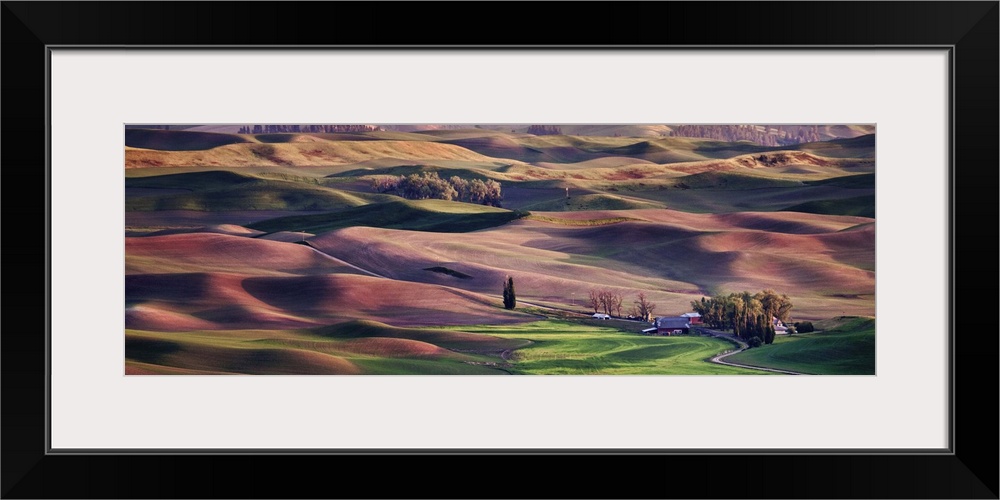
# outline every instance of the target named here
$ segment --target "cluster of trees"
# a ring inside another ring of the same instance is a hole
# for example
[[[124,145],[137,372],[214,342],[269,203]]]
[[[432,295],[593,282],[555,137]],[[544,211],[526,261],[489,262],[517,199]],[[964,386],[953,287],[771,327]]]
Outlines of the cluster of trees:
[[[589,298],[590,304],[596,314],[602,310],[605,314],[621,316],[621,311],[623,300],[623,293],[606,288],[602,289],[589,289]]]
[[[503,287],[503,301],[505,309],[512,310],[516,307],[516,297],[513,279],[511,276],[507,276],[506,280]]]
[[[528,134],[539,135],[561,135],[562,133],[561,128],[557,126],[553,125],[532,125],[528,127],[527,132]]]
[[[786,294],[779,295],[773,290],[767,289],[755,294],[746,291],[724,295],[720,294],[710,298],[703,298],[691,302],[693,310],[701,314],[703,322],[712,327],[731,330],[739,337],[746,340],[752,345],[757,342],[772,344],[775,336],[773,318],[779,319],[786,324],[789,320],[792,303]],[[750,342],[755,338],[759,338],[756,342]]]
[[[762,164],[770,164],[772,165],[778,163],[782,158],[778,157],[781,155],[776,155],[768,157],[767,155],[762,154],[755,159]]]
[[[449,179],[443,179],[435,172],[424,172],[420,174],[411,174],[407,176],[377,176],[372,179],[372,189],[380,193],[394,194],[407,199],[435,199],[452,200],[500,207],[502,201],[501,184],[491,179],[484,181],[478,179],[466,180],[454,175]]]
[[[621,317],[624,299],[624,294],[619,291],[606,288],[595,288],[589,290],[589,302],[592,309],[597,313],[603,310],[605,314]],[[654,303],[650,302],[644,292],[638,292],[637,297],[628,311],[631,317],[638,318],[649,322],[652,318],[652,314],[656,307]]]
[[[243,134],[286,133],[298,133],[302,132],[315,133],[334,133],[382,131],[382,127],[366,125],[255,125],[251,126],[247,125],[240,128],[238,133]]]
[[[703,138],[729,142],[740,141],[749,141],[765,146],[773,147],[820,141],[819,127],[815,125],[809,126],[773,126],[741,125],[674,125],[670,136]]]

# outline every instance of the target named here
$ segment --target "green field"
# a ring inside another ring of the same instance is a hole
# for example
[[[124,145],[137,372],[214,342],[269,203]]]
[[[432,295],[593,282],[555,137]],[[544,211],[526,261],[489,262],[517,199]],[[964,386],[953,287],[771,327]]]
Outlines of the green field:
[[[709,171],[676,178],[674,187],[685,189],[702,189],[709,188],[731,190],[739,190],[794,187],[801,186],[802,182],[786,179],[765,177],[750,174],[731,172],[721,172]]]
[[[176,131],[137,129],[125,129],[125,143],[127,147],[172,151],[188,151],[205,150],[225,145],[249,142],[248,140],[237,135],[199,132],[195,131]]]
[[[875,340],[875,321],[870,318],[845,318],[833,327],[821,332],[780,336],[776,338],[774,344],[751,349],[728,357],[726,360],[735,363],[794,371],[810,374],[833,375],[874,375],[876,363]]]
[[[617,210],[663,208],[661,204],[630,200],[617,196],[601,194],[591,194],[589,195],[574,196],[568,199],[559,199],[528,205],[525,209],[539,211],[579,211],[602,210]]]
[[[387,197],[371,193],[353,193],[318,185],[301,178],[292,180],[262,178],[246,174],[224,171],[207,171],[146,177],[126,178],[125,188],[170,189],[185,189],[191,192],[126,198],[125,211],[187,210],[204,211],[288,210],[334,210],[353,207],[366,204],[373,200],[381,200]]]
[[[517,325],[490,325],[432,328],[398,328],[364,320],[316,329],[280,331],[264,330],[199,331],[176,334],[126,330],[127,365],[149,370],[196,374],[206,372],[266,374],[454,374],[685,375],[720,375],[769,374],[762,371],[712,364],[707,359],[734,346],[725,340],[704,336],[651,337],[579,321],[545,320]],[[772,345],[751,349],[727,358],[729,362],[823,375],[874,375],[874,320],[865,318],[851,318],[824,332],[778,337]]]
[[[440,200],[406,200],[358,206],[327,214],[282,217],[263,221],[247,226],[253,229],[269,232],[284,231],[302,231],[317,234],[347,227],[360,226],[438,232],[465,232],[498,226],[527,215],[527,212],[512,211],[486,206]]]
[[[626,374],[717,375],[763,374],[763,372],[714,364],[707,360],[713,356],[733,347],[732,343],[712,337],[688,336],[662,337],[645,336],[621,331],[614,328],[583,324],[576,322],[548,320],[513,326],[494,326],[462,327],[462,331],[487,334],[502,338],[529,340],[532,344],[512,352],[510,371],[515,374],[557,374],[590,375]]]
[[[876,186],[876,178],[874,173],[866,174],[852,175],[840,177],[836,177],[815,181],[804,181],[805,184],[812,185],[823,185],[857,189],[874,189]]]
[[[846,157],[854,157],[859,158],[874,157],[876,141],[875,133],[853,138],[801,144],[793,148],[796,149],[826,156],[839,158]]]
[[[126,366],[153,373],[199,374],[208,372],[238,374],[375,374],[406,375],[453,374],[460,375],[507,374],[497,366],[501,359],[495,353],[521,345],[518,341],[430,329],[400,329],[372,322],[351,322],[344,325],[313,330],[238,330],[171,333],[125,330]]]
[[[790,211],[811,213],[833,215],[848,215],[875,218],[875,195],[865,195],[867,196],[854,197],[842,199],[824,200],[820,200],[812,201],[784,208],[784,210]]]
[[[207,372],[262,374],[385,374],[408,375],[435,374],[548,374],[599,375],[623,374],[644,375],[719,375],[768,374],[761,371],[731,367],[710,363],[708,359],[734,345],[718,338],[696,336],[652,337],[576,321],[545,320],[518,325],[492,325],[434,328],[398,328],[370,321],[358,321],[314,329],[277,331],[263,330],[198,331],[179,333],[167,333],[126,330],[127,366],[158,372],[197,374]]]

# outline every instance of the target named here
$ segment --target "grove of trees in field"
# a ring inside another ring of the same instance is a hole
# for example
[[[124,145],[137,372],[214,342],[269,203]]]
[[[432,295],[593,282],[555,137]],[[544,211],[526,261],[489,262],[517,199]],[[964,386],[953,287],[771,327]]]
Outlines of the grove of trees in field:
[[[438,199],[460,201],[478,204],[500,207],[502,201],[501,184],[491,179],[484,181],[479,179],[467,180],[454,175],[449,179],[443,179],[435,172],[424,172],[420,174],[411,174],[407,176],[377,176],[372,179],[372,189],[380,193],[393,194],[408,199]]]
[[[753,294],[747,291],[725,295],[720,294],[710,298],[703,298],[691,302],[692,309],[702,315],[702,321],[712,328],[730,329],[739,337],[748,341],[756,337],[766,344],[771,344],[776,336],[772,317],[788,323],[793,305],[786,294],[779,295],[773,290],[767,289]]]

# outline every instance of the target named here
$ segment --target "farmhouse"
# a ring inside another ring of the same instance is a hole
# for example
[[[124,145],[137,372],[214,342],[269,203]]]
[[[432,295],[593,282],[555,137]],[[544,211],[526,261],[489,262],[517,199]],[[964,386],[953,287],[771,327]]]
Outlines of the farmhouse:
[[[647,330],[650,334],[661,335],[686,334],[688,333],[691,326],[686,317],[659,317],[654,322],[655,328],[655,332],[653,328]]]
[[[787,328],[780,319],[776,318],[777,317],[772,317],[773,324],[775,331],[775,335],[781,335],[789,333]]]
[[[694,312],[690,312],[681,315],[681,317],[687,318],[691,325],[698,325],[702,324],[701,314]]]

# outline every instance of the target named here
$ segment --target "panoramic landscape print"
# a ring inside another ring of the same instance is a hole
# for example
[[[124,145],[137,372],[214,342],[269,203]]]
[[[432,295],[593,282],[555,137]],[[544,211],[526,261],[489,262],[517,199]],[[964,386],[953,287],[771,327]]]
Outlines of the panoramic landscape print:
[[[280,124],[125,125],[125,238],[124,371],[126,375],[222,374],[303,375],[875,375],[875,223],[876,129],[865,124]]]

